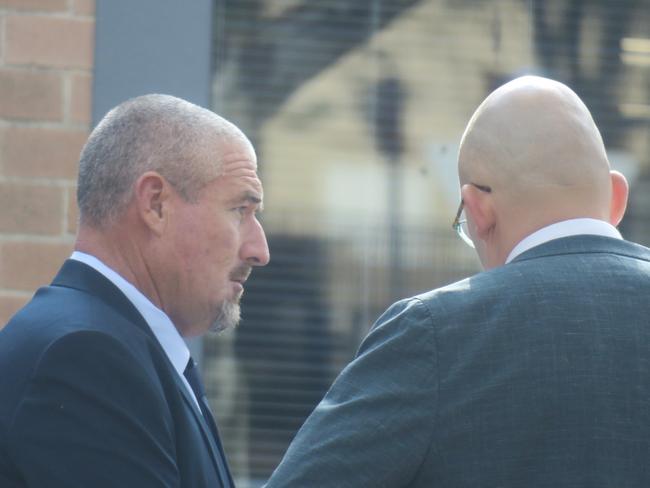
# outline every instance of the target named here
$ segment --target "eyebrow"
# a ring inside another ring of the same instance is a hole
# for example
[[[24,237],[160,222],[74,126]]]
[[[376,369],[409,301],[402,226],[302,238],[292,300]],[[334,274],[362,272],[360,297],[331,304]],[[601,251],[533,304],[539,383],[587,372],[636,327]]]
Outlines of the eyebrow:
[[[258,194],[248,191],[234,201],[238,202],[242,202],[244,201],[252,203],[258,206],[257,211],[262,212],[264,208],[262,200]]]

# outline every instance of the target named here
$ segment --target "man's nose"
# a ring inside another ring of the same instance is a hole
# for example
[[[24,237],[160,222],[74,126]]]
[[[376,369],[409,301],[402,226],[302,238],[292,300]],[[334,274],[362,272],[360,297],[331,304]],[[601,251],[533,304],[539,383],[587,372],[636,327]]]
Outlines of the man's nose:
[[[270,254],[265,233],[260,223],[256,218],[244,237],[244,239],[241,251],[242,252],[241,259],[252,266],[264,266],[268,264],[270,260]]]

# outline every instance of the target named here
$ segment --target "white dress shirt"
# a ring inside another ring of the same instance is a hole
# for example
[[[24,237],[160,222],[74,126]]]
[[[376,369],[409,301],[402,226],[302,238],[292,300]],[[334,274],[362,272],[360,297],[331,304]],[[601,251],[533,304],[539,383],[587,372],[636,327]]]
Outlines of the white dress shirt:
[[[514,247],[506,259],[506,264],[524,252],[543,243],[559,238],[577,235],[595,235],[608,237],[622,239],[620,232],[612,225],[604,221],[588,218],[578,218],[559,222],[550,225],[538,230],[526,237]]]
[[[100,273],[120,289],[142,316],[151,329],[186,388],[199,407],[197,400],[183,373],[190,357],[190,351],[169,317],[134,286],[94,256],[74,250],[70,258],[81,262],[91,267]]]

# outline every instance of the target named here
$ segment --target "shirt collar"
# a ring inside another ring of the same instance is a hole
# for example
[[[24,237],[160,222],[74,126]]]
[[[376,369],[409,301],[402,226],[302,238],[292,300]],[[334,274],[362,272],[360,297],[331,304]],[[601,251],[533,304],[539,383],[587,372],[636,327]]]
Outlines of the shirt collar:
[[[143,317],[149,326],[168,357],[174,368],[182,378],[184,370],[190,357],[190,351],[169,317],[134,286],[94,256],[78,251],[74,251],[70,258],[88,265],[103,275],[123,292]]]
[[[567,220],[555,223],[538,230],[526,237],[515,246],[507,257],[506,264],[524,252],[543,243],[559,238],[577,235],[596,235],[614,238],[618,239],[622,239],[620,232],[613,226],[605,221],[588,218],[581,218]]]

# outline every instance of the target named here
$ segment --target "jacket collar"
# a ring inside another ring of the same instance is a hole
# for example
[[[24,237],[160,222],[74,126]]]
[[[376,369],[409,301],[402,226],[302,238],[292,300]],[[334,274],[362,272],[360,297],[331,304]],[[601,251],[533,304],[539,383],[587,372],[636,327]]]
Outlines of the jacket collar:
[[[572,236],[581,235],[597,235],[623,239],[618,229],[609,223],[601,220],[590,218],[577,218],[556,222],[546,226],[530,234],[520,241],[511,251],[506,260],[507,263],[526,251],[551,240]]]
[[[101,299],[118,312],[126,319],[132,322],[150,336],[155,338],[149,326],[142,316],[128,298],[109,280],[100,273],[91,267],[81,262],[67,259],[52,282],[52,286],[57,286],[70,288],[79,290],[90,294]]]
[[[538,258],[561,255],[574,254],[605,253],[629,257],[644,260],[650,262],[650,249],[635,243],[615,238],[593,235],[577,235],[551,240],[539,245],[524,252],[511,261],[512,264]]]

